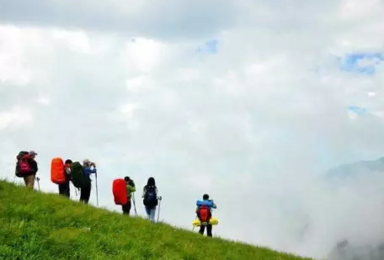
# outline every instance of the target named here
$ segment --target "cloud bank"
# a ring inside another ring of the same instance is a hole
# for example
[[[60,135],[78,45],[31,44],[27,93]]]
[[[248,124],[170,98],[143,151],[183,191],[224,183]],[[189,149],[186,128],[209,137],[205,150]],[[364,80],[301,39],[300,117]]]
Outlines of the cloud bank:
[[[383,63],[378,59],[355,64],[357,58],[382,55],[384,19],[379,11],[383,4],[379,1],[330,1],[312,2],[292,1],[284,3],[273,1],[266,3],[247,1],[238,2],[196,1],[187,4],[168,1],[161,6],[148,0],[130,4],[120,1],[76,2],[4,1],[0,3],[0,150],[1,175],[12,179],[16,153],[20,150],[33,149],[39,153],[41,188],[47,192],[57,192],[57,187],[49,179],[50,158],[57,156],[79,160],[89,158],[97,162],[99,171],[99,206],[118,211],[122,210],[113,204],[111,185],[114,178],[130,175],[141,188],[150,176],[155,176],[163,199],[160,219],[175,225],[191,229],[195,200],[208,192],[220,207],[215,213],[220,221],[213,233],[223,237],[319,258],[324,257],[335,244],[346,237],[358,244],[373,244],[382,241],[382,178],[380,172],[366,174],[336,183],[323,177],[323,173],[337,165],[364,159],[375,159],[383,154],[384,107],[381,101],[384,83]],[[140,215],[144,215],[139,191],[136,200]],[[354,66],[369,66],[371,73],[359,70]],[[96,204],[94,189],[90,203]]]

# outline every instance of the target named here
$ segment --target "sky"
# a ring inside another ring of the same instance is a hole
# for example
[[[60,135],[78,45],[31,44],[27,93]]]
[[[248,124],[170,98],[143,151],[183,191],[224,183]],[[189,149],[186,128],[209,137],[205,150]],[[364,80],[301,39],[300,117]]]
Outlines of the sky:
[[[148,0],[133,1],[113,0],[106,1],[0,0],[0,177],[22,183],[14,175],[15,157],[20,150],[34,150],[38,152],[40,186],[42,191],[58,193],[57,186],[50,182],[50,160],[58,156],[75,160],[91,159],[97,163],[99,206],[121,213],[121,208],[113,203],[112,180],[129,175],[137,183],[136,204],[139,215],[145,216],[140,193],[148,177],[154,176],[162,198],[160,219],[175,226],[192,229],[196,199],[207,192],[219,207],[213,212],[220,222],[214,229],[214,235],[312,257],[324,257],[336,243],[346,237],[359,244],[383,241],[383,188],[384,177],[377,173],[338,183],[336,187],[321,177],[331,167],[360,160],[375,159],[383,155],[384,109],[384,33],[383,2],[379,0],[269,1],[196,0],[188,1],[165,0],[160,3]],[[96,206],[96,196],[93,188],[90,203]],[[72,199],[79,200],[72,189]]]

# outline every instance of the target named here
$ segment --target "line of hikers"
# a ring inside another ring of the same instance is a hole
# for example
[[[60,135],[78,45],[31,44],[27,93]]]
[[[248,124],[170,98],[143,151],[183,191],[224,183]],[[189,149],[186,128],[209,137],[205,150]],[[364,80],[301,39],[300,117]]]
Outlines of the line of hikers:
[[[51,160],[51,181],[58,185],[59,194],[64,196],[70,199],[70,181],[76,188],[80,190],[80,202],[87,204],[90,198],[92,185],[90,175],[95,173],[96,183],[96,193],[97,191],[97,173],[96,164],[88,159],[83,160],[82,165],[77,161],[73,162],[70,158],[64,161],[61,157],[56,157]],[[132,206],[132,200],[137,215],[134,194],[136,191],[136,186],[134,180],[127,176],[124,178],[115,179],[112,184],[112,192],[114,196],[115,205],[121,205],[123,214],[129,216]],[[38,170],[38,165],[35,159],[37,154],[35,151],[26,152],[22,151],[16,156],[17,160],[15,174],[16,176],[24,179],[25,185],[29,188],[34,188],[34,183]],[[158,222],[160,213],[160,204],[162,197],[158,195],[158,189],[154,178],[150,177],[143,189],[142,197],[148,220],[155,222],[156,210],[158,206]],[[203,235],[207,228],[207,236],[212,237],[212,226],[211,222],[212,216],[212,208],[217,208],[216,204],[210,199],[208,194],[203,194],[203,200],[196,200],[196,215],[199,221],[198,226],[200,226],[199,233]]]

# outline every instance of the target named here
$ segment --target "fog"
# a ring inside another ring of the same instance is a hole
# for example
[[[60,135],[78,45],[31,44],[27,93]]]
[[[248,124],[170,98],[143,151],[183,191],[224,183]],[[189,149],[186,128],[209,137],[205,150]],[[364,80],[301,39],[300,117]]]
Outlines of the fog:
[[[217,236],[320,259],[326,257],[338,243],[348,239],[348,245],[340,249],[359,255],[383,242],[383,179],[381,161],[374,161],[383,156],[384,108],[382,100],[384,81],[383,65],[382,2],[328,1],[302,3],[298,1],[261,3],[252,1],[234,2],[204,1],[205,9],[195,4],[170,1],[161,8],[146,0],[133,6],[121,1],[102,1],[98,4],[66,2],[59,6],[52,0],[43,6],[37,0],[18,4],[2,1],[6,8],[0,8],[0,171],[2,177],[14,181],[15,156],[21,149],[38,151],[40,186],[44,192],[57,192],[57,186],[50,182],[49,170],[51,158],[58,156],[75,160],[92,159],[98,166],[99,206],[121,213],[121,208],[114,205],[111,189],[114,178],[129,176],[137,182],[136,203],[140,217],[144,215],[140,192],[149,176],[155,177],[162,198],[161,219],[167,223],[191,230],[196,200],[208,192],[219,207],[214,213],[220,221],[212,232]],[[36,8],[34,15],[24,15],[22,9],[32,3]],[[96,205],[96,195],[93,189],[90,204]],[[72,199],[78,199],[72,189]]]

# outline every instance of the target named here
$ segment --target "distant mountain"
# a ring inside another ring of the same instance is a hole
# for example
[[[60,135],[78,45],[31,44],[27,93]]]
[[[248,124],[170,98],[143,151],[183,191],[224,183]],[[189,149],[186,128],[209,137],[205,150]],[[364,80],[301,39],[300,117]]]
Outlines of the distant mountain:
[[[371,172],[375,172],[379,171],[384,173],[384,157],[382,157],[375,160],[368,160],[360,161],[349,164],[344,164],[331,169],[326,173],[326,177],[329,178],[343,179],[361,174],[365,174]]]

